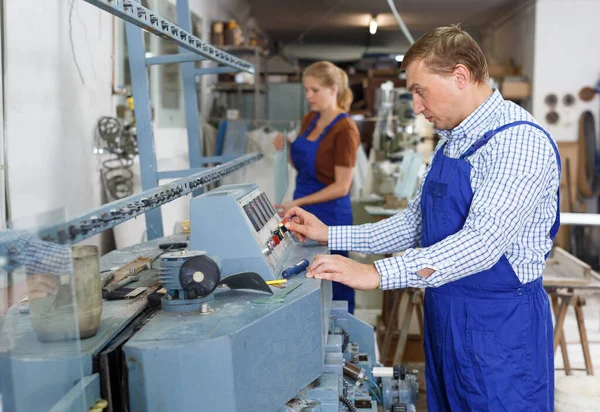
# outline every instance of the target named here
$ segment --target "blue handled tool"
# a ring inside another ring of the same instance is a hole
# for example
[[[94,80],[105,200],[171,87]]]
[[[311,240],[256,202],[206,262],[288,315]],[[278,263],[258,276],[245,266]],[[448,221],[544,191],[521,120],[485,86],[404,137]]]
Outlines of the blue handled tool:
[[[309,263],[310,262],[306,259],[302,259],[300,262],[293,266],[289,268],[284,270],[281,275],[282,277],[286,279],[291,277],[302,272],[308,267]]]

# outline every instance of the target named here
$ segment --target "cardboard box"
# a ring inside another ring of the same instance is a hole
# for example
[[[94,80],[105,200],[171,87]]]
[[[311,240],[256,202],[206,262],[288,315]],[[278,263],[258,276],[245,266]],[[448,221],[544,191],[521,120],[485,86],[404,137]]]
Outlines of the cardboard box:
[[[531,87],[530,83],[526,81],[522,81],[504,80],[501,85],[500,91],[502,95],[505,99],[517,99],[515,100],[525,99],[531,96]]]

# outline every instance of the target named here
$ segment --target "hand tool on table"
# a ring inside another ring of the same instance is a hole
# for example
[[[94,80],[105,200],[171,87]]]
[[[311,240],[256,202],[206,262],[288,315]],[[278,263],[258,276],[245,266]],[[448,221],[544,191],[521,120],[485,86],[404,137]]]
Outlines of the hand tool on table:
[[[116,300],[129,299],[133,299],[137,297],[143,293],[148,290],[148,287],[139,287],[134,289],[132,288],[122,287],[118,289],[104,295],[103,298],[107,300]]]
[[[103,278],[101,281],[101,286],[103,290],[103,295],[117,290],[120,286],[114,287],[125,279],[137,275],[144,270],[151,268],[153,263],[161,256],[167,252],[186,248],[189,245],[185,242],[171,242],[169,243],[164,243],[159,245],[161,252],[152,258],[144,257],[139,257],[127,264],[119,268]],[[133,280],[127,281],[122,286],[132,282]]]
[[[301,285],[298,281],[293,283],[289,283],[287,290],[269,297],[262,298],[256,299],[251,302],[255,303],[260,304],[283,303],[285,301],[285,297]]]
[[[245,272],[232,275],[226,277],[221,279],[218,285],[224,285],[228,286],[231,290],[238,289],[246,289],[262,291],[268,293],[273,294],[272,290],[261,276],[256,273],[252,272]]]
[[[287,282],[287,279],[278,279],[276,280],[269,280],[265,282],[267,285],[271,285],[270,286],[283,284]]]
[[[300,262],[293,266],[282,271],[281,276],[285,279],[287,279],[291,277],[304,271],[309,265],[309,261],[306,259],[302,259]]]
[[[112,283],[103,288],[103,298],[106,298],[107,295],[115,291],[128,284],[139,280],[139,275],[131,275],[133,276],[128,276],[118,282]]]

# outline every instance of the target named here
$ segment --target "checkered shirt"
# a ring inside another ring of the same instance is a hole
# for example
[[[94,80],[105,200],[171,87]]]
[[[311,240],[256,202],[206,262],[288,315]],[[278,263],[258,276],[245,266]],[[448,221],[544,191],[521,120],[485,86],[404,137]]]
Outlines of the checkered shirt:
[[[519,125],[498,133],[484,146],[467,159],[471,165],[470,181],[474,194],[468,216],[462,229],[456,233],[429,247],[420,248],[422,227],[421,194],[428,167],[414,198],[403,212],[377,223],[357,226],[335,226],[329,228],[329,250],[348,250],[371,254],[389,254],[405,251],[402,256],[387,258],[374,262],[380,277],[380,289],[415,287],[436,287],[491,268],[504,254],[521,282],[526,284],[540,277],[545,266],[545,257],[552,246],[550,230],[555,221],[557,209],[557,193],[560,179],[557,161],[553,147],[543,132],[529,125]],[[444,155],[458,159],[470,146],[487,132],[509,123],[520,120],[536,122],[529,113],[514,103],[505,100],[495,89],[491,96],[457,127],[447,131],[438,131],[442,137],[434,152],[444,146]],[[418,270],[430,268],[436,271],[426,279],[417,274]]]
[[[73,273],[71,247],[50,242],[44,241],[32,235],[22,231],[7,230],[0,233],[0,270],[12,270],[16,267],[21,266],[25,267],[27,274],[31,275],[36,274],[52,274],[58,276]]]

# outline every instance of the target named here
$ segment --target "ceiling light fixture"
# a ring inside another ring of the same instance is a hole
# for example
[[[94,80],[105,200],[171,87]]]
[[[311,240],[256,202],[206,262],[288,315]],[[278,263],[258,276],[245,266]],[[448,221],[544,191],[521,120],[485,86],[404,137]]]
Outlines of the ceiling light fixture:
[[[376,16],[374,14],[371,19],[369,25],[369,31],[371,35],[373,35],[377,32],[378,26],[378,24],[376,20]]]

